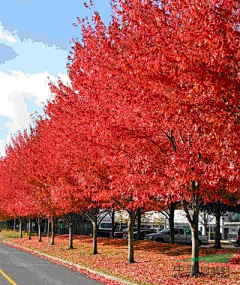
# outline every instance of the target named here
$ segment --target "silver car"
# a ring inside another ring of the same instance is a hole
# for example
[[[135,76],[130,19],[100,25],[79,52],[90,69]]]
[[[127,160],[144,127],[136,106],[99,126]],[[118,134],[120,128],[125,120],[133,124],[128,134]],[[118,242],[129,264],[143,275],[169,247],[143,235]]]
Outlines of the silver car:
[[[174,228],[174,235],[175,241],[176,243],[185,244],[190,244],[192,243],[191,238],[191,230],[187,228]],[[165,229],[157,233],[149,234],[145,236],[145,240],[154,240],[158,242],[164,242],[169,243],[171,240],[170,233],[170,229],[168,228]],[[199,234],[199,245],[208,245],[209,243],[208,236],[202,235],[200,231]]]

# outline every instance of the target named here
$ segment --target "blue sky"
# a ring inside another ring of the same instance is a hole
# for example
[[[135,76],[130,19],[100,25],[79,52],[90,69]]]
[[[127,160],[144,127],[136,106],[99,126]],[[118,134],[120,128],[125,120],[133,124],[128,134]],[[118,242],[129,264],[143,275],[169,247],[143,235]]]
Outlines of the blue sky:
[[[67,58],[70,48],[72,38],[81,38],[80,29],[73,26],[77,21],[77,17],[83,17],[87,16],[91,18],[91,11],[85,8],[83,0],[8,0],[6,1],[1,1],[0,18],[0,88],[1,92],[0,101],[0,154],[4,153],[5,143],[9,141],[11,135],[28,126],[31,120],[30,115],[36,111],[42,114],[42,108],[44,103],[50,95],[48,87],[48,76],[52,81],[56,81],[59,75],[63,81],[67,82],[66,67]],[[110,21],[111,10],[109,0],[95,0],[94,3],[97,10],[106,24]]]

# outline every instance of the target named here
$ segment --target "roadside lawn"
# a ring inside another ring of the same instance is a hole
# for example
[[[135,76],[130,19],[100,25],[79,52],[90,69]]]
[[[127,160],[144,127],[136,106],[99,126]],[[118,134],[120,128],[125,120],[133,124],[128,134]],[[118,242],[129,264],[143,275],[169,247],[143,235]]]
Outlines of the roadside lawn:
[[[134,241],[136,263],[127,265],[127,241],[122,239],[98,238],[98,255],[91,255],[92,247],[92,238],[88,236],[78,235],[74,236],[74,250],[67,250],[68,244],[68,235],[55,236],[55,245],[49,246],[50,241],[47,237],[43,237],[43,241],[39,243],[35,235],[30,241],[27,237],[21,238],[7,238],[6,241],[56,257],[76,263],[80,265],[139,284],[194,284],[212,284],[216,285],[221,284],[240,284],[240,249],[224,249],[216,250],[212,248],[200,248],[200,268],[203,273],[201,277],[197,278],[188,277],[189,266],[191,255],[191,247],[185,245],[167,244],[150,241]],[[6,237],[7,233],[2,232],[1,235]]]

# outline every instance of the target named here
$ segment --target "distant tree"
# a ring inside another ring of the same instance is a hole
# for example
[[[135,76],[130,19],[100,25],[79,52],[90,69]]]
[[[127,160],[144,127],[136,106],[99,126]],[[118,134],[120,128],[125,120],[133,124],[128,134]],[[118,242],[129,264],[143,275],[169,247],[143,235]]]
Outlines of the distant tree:
[[[203,227],[203,235],[207,235],[207,226],[214,220],[214,216],[210,214],[208,210],[204,208],[205,204],[202,208],[200,205],[200,211],[199,215],[200,219],[199,222]]]
[[[221,234],[220,230],[221,226],[220,219],[228,212],[236,212],[240,210],[238,199],[233,197],[229,197],[228,201],[226,200],[225,199],[225,203],[219,200],[205,205],[203,207],[203,211],[208,214],[213,215],[215,218],[215,236],[214,234],[215,243],[214,247],[217,249],[221,249]]]

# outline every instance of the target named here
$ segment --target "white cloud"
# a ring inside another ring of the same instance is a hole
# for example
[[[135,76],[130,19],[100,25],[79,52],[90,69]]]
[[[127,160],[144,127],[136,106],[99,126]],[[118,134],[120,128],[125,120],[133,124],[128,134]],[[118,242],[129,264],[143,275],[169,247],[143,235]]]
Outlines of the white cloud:
[[[39,106],[43,107],[47,100],[51,95],[48,84],[49,80],[48,77],[53,82],[57,82],[58,79],[47,72],[44,72],[36,74],[26,74],[20,71],[11,71],[9,75],[0,71],[0,84],[1,88],[0,99],[0,115],[4,116],[9,118],[9,120],[5,125],[9,130],[6,140],[0,140],[0,154],[4,154],[5,143],[10,141],[11,135],[27,127],[28,127],[31,120],[30,113],[28,112],[26,103],[24,102],[24,98],[30,99],[34,98],[35,103]],[[64,83],[68,82],[67,74],[59,74],[59,76]]]
[[[56,75],[60,72],[65,73],[66,71],[66,67],[68,52],[67,50],[63,50],[59,48],[55,45],[48,46],[48,44],[41,42],[35,41],[31,38],[25,38],[21,39],[18,34],[18,31],[11,31],[6,30],[0,20],[0,42],[12,48],[13,50],[18,56],[10,61],[6,61],[5,64],[0,64],[0,71],[7,72],[10,70],[20,70],[26,73],[37,73],[42,72],[46,70],[50,73]]]
[[[48,85],[49,79],[53,82],[57,82],[59,76],[64,83],[69,82],[67,75],[63,73],[66,71],[67,51],[59,49],[55,46],[49,46],[39,42],[34,42],[33,39],[29,38],[21,40],[18,35],[17,31],[10,32],[6,30],[0,20],[0,42],[12,48],[19,56],[0,65],[0,116],[7,117],[8,121],[4,125],[1,125],[2,130],[9,129],[6,139],[0,138],[0,155],[4,155],[5,144],[9,142],[12,135],[28,127],[31,121],[31,117],[27,107],[26,101],[23,100],[27,98],[32,101],[37,105],[41,107],[45,104],[51,93]]]
[[[4,40],[9,43],[17,43],[17,39],[14,37],[12,33],[4,29],[4,28],[1,23],[0,21],[0,39]]]
[[[5,149],[5,142],[6,144],[5,140],[0,139],[0,155],[4,155]]]

